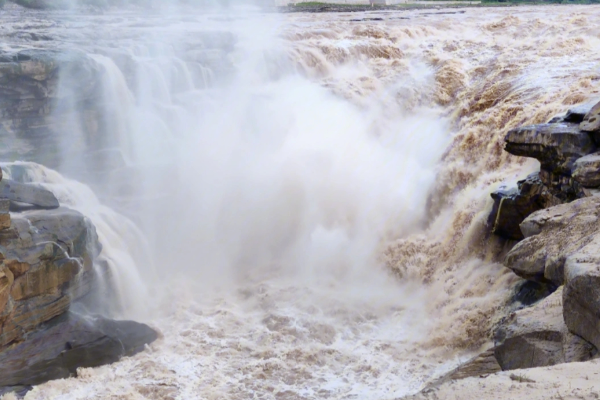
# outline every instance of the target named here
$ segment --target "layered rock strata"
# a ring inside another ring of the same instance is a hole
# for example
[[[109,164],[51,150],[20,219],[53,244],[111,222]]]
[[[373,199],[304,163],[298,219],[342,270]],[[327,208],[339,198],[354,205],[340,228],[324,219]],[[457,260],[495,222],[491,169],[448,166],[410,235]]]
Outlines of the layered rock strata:
[[[592,118],[596,106],[582,105],[568,111],[565,116],[555,118],[546,124],[523,126],[509,131],[505,139],[505,150],[514,155],[534,158],[540,161],[540,171],[519,182],[517,188],[502,188],[492,193],[494,205],[490,218],[493,233],[508,239],[519,240],[524,239],[519,225],[527,216],[536,211],[592,195],[600,188],[600,175],[597,170],[600,165],[600,152],[595,153],[600,143],[600,133],[595,131],[588,121]]]
[[[505,266],[524,279],[555,292],[531,307],[516,311],[499,323],[494,333],[494,357],[503,370],[544,366],[573,361],[585,361],[596,355],[600,346],[600,255],[600,196],[595,196],[600,190],[600,153],[596,150],[600,142],[599,104],[575,107],[565,115],[546,124],[523,127],[511,130],[506,136],[506,150],[512,154],[535,158],[540,161],[540,171],[521,181],[516,189],[502,189],[491,194],[495,201],[492,216],[494,233],[509,239],[520,240],[506,255]]]
[[[25,391],[31,386],[51,379],[62,378],[75,374],[78,367],[90,367],[116,361],[122,356],[133,354],[143,349],[144,345],[156,339],[157,335],[149,326],[130,321],[114,321],[100,317],[83,317],[68,312],[72,304],[89,296],[98,286],[99,278],[107,279],[109,274],[106,264],[97,261],[101,248],[95,228],[89,220],[79,212],[61,206],[53,194],[39,185],[24,183],[3,179],[0,183],[0,277],[0,394],[13,390]]]
[[[519,181],[516,188],[501,188],[491,194],[495,204],[489,217],[492,232],[511,241],[512,248],[505,257],[504,265],[526,281],[516,289],[512,311],[498,323],[492,333],[493,346],[431,384],[420,393],[426,397],[432,394],[435,398],[435,388],[445,381],[474,376],[483,376],[498,371],[547,366],[568,362],[585,361],[597,357],[600,341],[600,195],[600,164],[600,103],[577,106],[568,111],[566,115],[552,119],[548,124],[526,126],[511,130],[507,135],[505,150],[514,155],[534,158],[540,161],[540,170]]]

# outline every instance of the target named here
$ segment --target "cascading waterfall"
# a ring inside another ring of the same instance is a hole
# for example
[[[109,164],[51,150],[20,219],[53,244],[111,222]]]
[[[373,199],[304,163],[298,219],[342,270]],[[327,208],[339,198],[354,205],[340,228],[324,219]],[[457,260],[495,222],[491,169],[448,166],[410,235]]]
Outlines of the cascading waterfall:
[[[82,129],[64,133],[64,149],[73,143],[93,143],[95,147],[65,154],[58,170],[91,186],[102,202],[126,216],[122,217],[99,203],[87,188],[50,171],[29,164],[33,179],[45,182],[64,203],[87,214],[98,227],[106,258],[111,260],[125,315],[148,321],[164,335],[144,353],[111,366],[81,370],[77,379],[48,383],[30,392],[30,399],[117,396],[124,398],[392,399],[419,389],[428,379],[448,369],[485,342],[493,319],[506,302],[515,279],[497,263],[503,249],[485,232],[490,190],[537,168],[502,154],[502,137],[510,127],[527,122],[542,122],[598,89],[596,73],[579,67],[600,62],[594,52],[569,52],[571,44],[592,50],[599,44],[588,19],[564,9],[547,8],[552,14],[524,7],[522,20],[502,10],[439,16],[411,13],[410,20],[397,20],[394,14],[383,14],[385,22],[350,22],[356,15],[328,14],[281,16],[248,13],[223,16],[199,14],[115,18],[105,37],[82,29],[82,36],[97,38],[93,48],[78,43],[100,70],[99,138]],[[553,80],[536,81],[529,77],[539,69]],[[77,84],[64,75],[64,88]]]

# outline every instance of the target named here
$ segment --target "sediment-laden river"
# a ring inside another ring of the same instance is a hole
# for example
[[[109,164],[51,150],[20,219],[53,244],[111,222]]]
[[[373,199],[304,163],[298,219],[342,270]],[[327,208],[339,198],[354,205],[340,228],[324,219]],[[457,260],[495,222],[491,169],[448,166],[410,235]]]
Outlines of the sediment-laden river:
[[[64,68],[58,80],[55,134],[41,138],[14,133],[4,157],[42,163],[60,173],[26,163],[27,172],[53,190],[62,203],[84,212],[96,225],[117,294],[104,300],[113,315],[145,321],[162,333],[160,338],[140,354],[108,366],[79,370],[76,378],[49,382],[30,390],[25,399],[393,399],[418,391],[425,383],[469,357],[489,340],[489,329],[508,304],[517,279],[500,264],[503,248],[489,233],[490,192],[500,186],[513,184],[538,168],[537,162],[514,158],[502,151],[504,134],[517,125],[547,121],[570,106],[591,100],[600,88],[600,6],[547,6],[308,14],[264,14],[252,9],[206,12],[170,8],[147,14],[136,11],[113,11],[98,15],[10,10],[1,13],[0,50],[50,50],[77,54],[99,78],[93,97],[79,98],[88,81]]]

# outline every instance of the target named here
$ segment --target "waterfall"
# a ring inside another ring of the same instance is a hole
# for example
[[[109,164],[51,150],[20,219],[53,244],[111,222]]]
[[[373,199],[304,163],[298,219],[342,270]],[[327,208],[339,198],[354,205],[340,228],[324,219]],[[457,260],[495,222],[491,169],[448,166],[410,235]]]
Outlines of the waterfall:
[[[519,124],[544,122],[598,87],[596,76],[579,66],[597,62],[591,52],[569,53],[574,42],[593,49],[597,41],[592,25],[563,9],[553,9],[551,17],[526,7],[528,15],[516,18],[506,10],[430,16],[414,10],[408,20],[382,13],[384,21],[351,21],[371,14],[299,14],[288,16],[233,11],[229,14],[107,15],[104,21],[113,29],[81,28],[81,39],[72,42],[93,64],[98,77],[92,115],[97,115],[97,129],[64,129],[61,137],[65,153],[57,173],[29,165],[34,178],[45,183],[65,204],[83,212],[97,225],[105,259],[110,260],[124,311],[131,317],[143,318],[162,332],[164,338],[145,353],[111,366],[82,371],[78,380],[51,382],[30,392],[32,397],[83,398],[95,395],[144,396],[183,398],[395,398],[413,392],[485,344],[491,325],[509,299],[515,280],[501,265],[502,245],[490,235],[486,225],[491,206],[490,191],[530,173],[537,165],[515,160],[501,151],[505,131]],[[72,92],[78,83],[63,74],[60,87]],[[77,102],[72,103],[73,121],[85,120]]]

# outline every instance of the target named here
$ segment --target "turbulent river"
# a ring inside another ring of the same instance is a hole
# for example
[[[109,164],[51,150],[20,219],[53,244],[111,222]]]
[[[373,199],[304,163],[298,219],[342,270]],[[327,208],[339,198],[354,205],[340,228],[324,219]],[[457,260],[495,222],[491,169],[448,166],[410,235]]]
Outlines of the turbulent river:
[[[417,391],[427,382],[465,360],[489,341],[489,329],[508,304],[517,279],[501,266],[502,244],[489,235],[490,192],[501,185],[510,185],[538,168],[537,162],[514,158],[502,151],[506,130],[521,124],[544,122],[575,104],[595,99],[600,88],[600,6],[548,6],[353,13],[262,14],[249,8],[210,13],[168,8],[159,13],[112,12],[94,16],[63,13],[34,13],[26,24],[15,15],[6,29],[25,26],[56,38],[50,45],[84,52],[101,72],[106,136],[98,153],[81,153],[76,146],[89,140],[68,120],[62,133],[58,172],[33,164],[17,164],[56,193],[62,203],[82,211],[95,222],[116,290],[106,301],[109,313],[150,323],[162,336],[142,353],[108,366],[79,370],[76,378],[48,382],[29,391],[25,399],[394,399]],[[65,73],[60,82],[65,94],[78,89],[72,77]],[[89,167],[93,156],[103,159],[101,173]],[[23,40],[22,48],[41,46]]]

